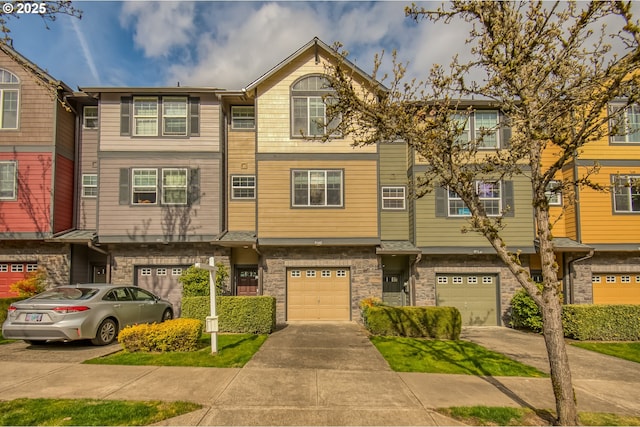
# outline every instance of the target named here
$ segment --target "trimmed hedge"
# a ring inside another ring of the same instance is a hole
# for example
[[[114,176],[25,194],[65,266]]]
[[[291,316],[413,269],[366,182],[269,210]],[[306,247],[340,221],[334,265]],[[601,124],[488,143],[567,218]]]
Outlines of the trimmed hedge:
[[[167,321],[161,323],[132,325],[121,330],[118,336],[118,340],[125,350],[131,352],[162,352],[173,351],[186,352],[198,350],[198,343],[202,333],[203,326],[201,322],[195,319],[185,319],[181,318]]]
[[[218,296],[216,300],[216,312],[218,316],[219,332],[262,334],[274,332],[276,324],[276,301],[274,297],[266,296]],[[210,297],[182,297],[182,317],[198,319],[204,324],[206,317],[210,315]]]
[[[565,337],[580,340],[625,341],[640,341],[640,305],[564,305],[563,310],[563,326]]]
[[[374,306],[362,311],[366,327],[372,335],[393,336],[420,337],[439,339],[446,339],[455,340],[459,339],[462,324],[461,315],[458,309],[454,307],[408,307]]]

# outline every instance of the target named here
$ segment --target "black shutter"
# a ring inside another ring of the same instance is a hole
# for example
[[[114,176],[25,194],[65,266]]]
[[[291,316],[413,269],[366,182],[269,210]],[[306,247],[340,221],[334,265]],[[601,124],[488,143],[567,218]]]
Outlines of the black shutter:
[[[200,98],[191,97],[193,98],[189,98],[190,120],[190,133],[189,131],[190,136],[199,136],[200,132],[199,133],[200,127]]]
[[[435,190],[436,205],[435,214],[436,217],[448,217],[447,196],[447,189],[438,186]]]
[[[515,204],[513,182],[511,181],[502,181],[502,188],[503,196],[502,194],[503,206],[503,210],[508,208],[508,211],[502,216],[507,217],[515,217]]]
[[[500,113],[501,121],[500,135],[501,143],[501,148],[507,149],[510,148],[511,131],[510,122],[508,118],[504,114]]]
[[[188,205],[198,205],[200,198],[200,173],[199,169],[190,169],[189,185],[188,190]]]
[[[119,205],[128,205],[130,202],[129,176],[129,169],[125,168],[120,168],[119,192]]]
[[[126,136],[131,135],[131,107],[132,97],[121,97],[121,109],[120,128],[120,132],[121,136]]]

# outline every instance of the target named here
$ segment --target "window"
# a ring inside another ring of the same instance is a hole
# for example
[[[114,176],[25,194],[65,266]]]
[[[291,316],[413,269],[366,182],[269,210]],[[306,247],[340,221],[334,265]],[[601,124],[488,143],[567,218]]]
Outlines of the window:
[[[29,272],[33,272],[37,271],[38,267],[38,265],[36,264],[27,264],[27,268],[26,271]]]
[[[157,136],[158,132],[158,99],[155,97],[135,97],[133,100],[133,136]]]
[[[163,97],[163,135],[176,136],[186,136],[187,134],[188,101],[186,97]]]
[[[291,270],[291,277],[293,277],[297,278],[301,277],[301,271],[299,270]]]
[[[330,278],[331,276],[331,270],[322,270],[321,275],[321,277],[326,278]]]
[[[337,270],[336,273],[336,277],[340,277],[342,278],[346,277],[346,270]]]
[[[463,278],[459,276],[457,276],[452,278],[452,283],[455,284],[462,284],[463,282]]]
[[[383,209],[405,210],[405,187],[382,187],[382,205]]]
[[[178,276],[182,275],[182,268],[172,268],[172,275],[174,276]]]
[[[501,182],[480,181],[475,182],[476,188],[476,192],[488,216],[498,216],[502,213]],[[470,216],[471,212],[466,206],[462,199],[453,191],[449,189],[448,196],[449,216]]]
[[[328,133],[330,134],[336,129],[338,120],[336,118],[329,123],[326,114],[326,102],[328,102],[327,95],[334,93],[327,78],[322,76],[307,76],[294,83],[291,88],[292,130],[292,136],[296,137],[309,136],[321,136]]]
[[[24,272],[24,265],[22,264],[12,264],[11,267],[11,272],[15,273],[16,272]]]
[[[558,181],[550,181],[546,188],[545,194],[547,198],[548,202],[550,206],[562,206],[562,201],[561,190],[562,182]]]
[[[625,283],[626,284],[631,283],[631,276],[625,275],[620,277],[621,283]]]
[[[133,169],[132,190],[132,196],[133,204],[156,204],[157,200],[157,169]]]
[[[457,136],[455,143],[463,147],[471,140],[471,131],[470,127],[471,115],[464,113],[454,113],[452,116],[452,120],[455,125],[457,129],[462,131],[460,135]]]
[[[493,282],[493,277],[491,276],[484,276],[482,282],[484,284],[492,284]]]
[[[232,199],[254,199],[255,195],[256,183],[255,176],[231,176],[232,184],[232,190],[231,195]]]
[[[640,105],[636,104],[628,106],[621,104],[612,104],[610,107],[610,116],[609,123],[611,135],[611,142],[616,143],[640,143]]]
[[[19,89],[19,80],[17,76],[6,70],[0,68],[0,129],[18,129],[18,111]]]
[[[613,176],[614,196],[614,212],[640,212],[640,176]]]
[[[255,129],[255,110],[254,106],[231,106],[232,124],[232,129]]]
[[[341,170],[294,170],[292,173],[292,203],[294,207],[338,207],[342,206],[342,176],[343,174]]]
[[[98,129],[98,106],[85,106],[83,109],[83,127],[86,129]]]
[[[598,284],[601,283],[601,276],[592,276],[592,283]]]
[[[635,276],[635,283],[640,283],[640,276]]]
[[[0,272],[8,272],[8,265],[6,264],[0,264]]]
[[[98,195],[97,176],[96,174],[82,174],[82,197],[95,197]]]
[[[15,200],[17,197],[17,162],[13,161],[0,161],[0,200]]]
[[[314,270],[307,270],[306,273],[306,277],[311,278],[315,278],[316,276],[316,271]]]
[[[476,111],[474,114],[475,123],[474,128],[475,138],[479,141],[478,148],[490,148],[494,149],[499,147],[498,129],[499,119],[498,111]]]
[[[616,276],[606,276],[606,283],[616,283]]]
[[[167,269],[165,268],[157,268],[156,271],[156,275],[161,276],[166,276],[167,272]]]
[[[187,169],[182,168],[180,169],[162,169],[162,203],[168,205],[187,205]]]
[[[469,284],[477,284],[478,282],[478,278],[475,276],[471,276],[467,278],[468,285]]]
[[[141,276],[151,276],[152,272],[152,269],[150,268],[142,268],[141,271]]]
[[[448,277],[444,276],[438,276],[437,281],[438,284],[447,284],[448,282]]]

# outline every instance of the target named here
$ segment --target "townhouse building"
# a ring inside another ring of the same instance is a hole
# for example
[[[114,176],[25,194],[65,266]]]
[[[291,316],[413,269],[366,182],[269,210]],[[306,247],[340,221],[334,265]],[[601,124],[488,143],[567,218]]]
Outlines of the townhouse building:
[[[329,93],[325,68],[335,60],[333,49],[315,37],[241,90],[227,90],[210,87],[95,87],[59,93],[74,107],[69,113],[50,104],[51,121],[39,126],[48,129],[47,152],[60,165],[71,159],[71,178],[50,179],[52,199],[43,204],[53,216],[65,212],[66,223],[51,220],[43,235],[6,222],[0,254],[0,264],[15,261],[50,265],[61,257],[65,266],[56,283],[103,282],[130,283],[150,289],[171,300],[178,314],[182,290],[178,279],[185,269],[212,256],[230,270],[226,293],[245,296],[268,295],[277,297],[277,323],[304,320],[359,320],[359,302],[366,297],[378,297],[390,305],[452,305],[461,310],[464,325],[507,325],[510,299],[520,286],[481,236],[462,232],[470,213],[455,194],[442,187],[419,199],[411,197],[411,188],[429,165],[406,143],[398,141],[354,148],[349,137],[335,133],[324,143],[320,137],[332,131],[322,97]],[[601,168],[597,177],[612,193],[580,190],[575,200],[553,194],[554,241],[566,303],[639,302],[640,276],[639,194],[633,183],[640,175],[640,146],[633,133],[590,145],[564,173],[568,177],[578,176],[598,158]],[[488,212],[505,216],[505,239],[535,277],[539,272],[529,183],[520,176],[507,180],[488,179],[475,184]],[[482,129],[496,127],[494,135],[484,135],[485,150],[509,150],[510,129],[497,127],[503,116],[490,103],[475,101],[464,137],[471,138]],[[25,134],[18,143],[0,139],[0,167],[11,168],[17,154],[20,167],[39,146]],[[354,64],[348,62],[357,84],[376,83]],[[19,80],[23,93],[31,75],[5,65]],[[70,141],[63,138],[61,119],[75,123]],[[625,123],[638,123],[635,110],[624,111]],[[20,199],[0,200],[2,224],[8,204]],[[2,94],[11,79],[0,72]],[[22,95],[20,107],[28,111],[29,98]],[[4,193],[8,181],[6,171],[0,182]],[[1,139],[16,132],[0,130]],[[66,195],[70,204],[55,204]],[[5,246],[9,234],[17,237]],[[45,248],[54,253],[45,258]]]

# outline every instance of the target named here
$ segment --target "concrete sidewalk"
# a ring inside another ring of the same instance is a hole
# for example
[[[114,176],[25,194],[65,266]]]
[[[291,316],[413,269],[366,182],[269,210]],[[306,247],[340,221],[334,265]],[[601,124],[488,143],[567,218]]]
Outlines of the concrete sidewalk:
[[[184,401],[200,402],[204,409],[166,421],[161,425],[456,425],[455,421],[435,413],[432,409],[440,407],[476,405],[499,406],[529,406],[541,409],[554,408],[550,379],[502,377],[486,378],[462,375],[448,375],[393,372],[372,345],[359,325],[352,323],[326,324],[292,324],[274,333],[250,362],[241,369],[190,368],[174,367],[86,365],[76,363],[3,361],[0,365],[0,399],[7,400],[23,397],[79,398]],[[570,354],[573,370],[592,372],[573,375],[580,411],[598,411],[639,415],[640,407],[636,393],[640,383],[637,378],[638,365],[572,347]],[[521,333],[504,328],[483,328],[464,331],[468,339],[485,342],[489,346],[518,351],[523,359],[544,357],[544,344],[539,336]],[[593,372],[588,366],[610,366],[609,372],[629,371],[627,378],[609,377],[603,372]]]

